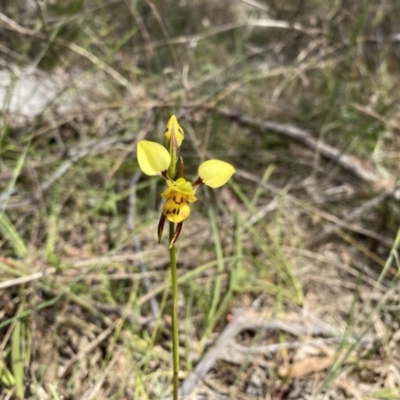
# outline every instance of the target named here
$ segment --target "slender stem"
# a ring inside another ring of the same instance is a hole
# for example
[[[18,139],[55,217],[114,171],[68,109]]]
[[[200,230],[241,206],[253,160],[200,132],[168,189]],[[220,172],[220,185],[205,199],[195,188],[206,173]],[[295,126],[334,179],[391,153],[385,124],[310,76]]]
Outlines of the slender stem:
[[[178,378],[179,370],[179,349],[178,326],[178,286],[177,277],[176,254],[176,250],[175,245],[169,249],[170,257],[170,267],[171,271],[172,291],[172,333],[173,345],[172,349],[173,353],[173,400],[178,400],[178,396],[179,382]],[[175,224],[169,221],[169,240],[171,241],[174,234]]]

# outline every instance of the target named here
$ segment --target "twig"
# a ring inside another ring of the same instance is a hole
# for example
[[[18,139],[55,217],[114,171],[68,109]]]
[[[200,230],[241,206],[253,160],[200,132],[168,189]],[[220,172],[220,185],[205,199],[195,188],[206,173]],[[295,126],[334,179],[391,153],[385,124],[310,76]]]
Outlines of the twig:
[[[105,314],[115,314],[119,317],[122,317],[127,320],[133,325],[138,326],[144,326],[149,324],[153,319],[153,317],[141,317],[121,306],[114,305],[102,303],[100,302],[92,301],[90,304],[99,311]]]
[[[170,52],[177,72],[180,73],[181,67],[177,53],[175,49],[172,45],[169,35],[164,23],[163,19],[154,3],[150,0],[145,0],[145,1],[150,8],[154,16],[157,21],[160,28],[164,37],[166,43]]]
[[[385,178],[376,172],[364,167],[361,162],[354,157],[343,153],[342,151],[313,137],[309,132],[293,125],[279,123],[271,121],[264,121],[260,119],[242,115],[225,108],[217,108],[218,113],[227,118],[233,119],[242,125],[247,126],[261,130],[266,130],[274,132],[296,141],[318,152],[326,158],[335,161],[343,168],[365,182],[371,184],[372,189],[379,193],[383,191],[393,192],[396,186],[393,178]]]
[[[224,329],[213,347],[208,350],[194,370],[185,380],[180,388],[179,395],[182,398],[189,395],[198,382],[204,378],[228,343],[232,339],[245,329],[250,330],[262,329],[267,330],[281,330],[297,336],[307,335],[312,336],[330,336],[336,333],[334,331],[321,327],[316,326],[312,327],[302,324],[285,322],[277,320],[268,320],[256,315],[251,311],[245,312],[237,312],[229,323]]]
[[[87,354],[94,350],[102,341],[106,339],[117,326],[120,322],[120,319],[117,319],[104,331],[95,339],[91,342],[77,354],[71,358],[61,370],[59,374],[59,378],[63,378],[68,371],[70,370],[73,365]]]
[[[75,260],[73,263],[74,268],[78,269],[88,267],[94,265],[98,265],[96,266],[108,264],[115,262],[116,263],[120,262],[124,263],[128,261],[137,261],[142,258],[146,255],[148,257],[153,255],[156,257],[160,256],[160,249],[148,249],[150,250],[143,251],[139,253],[120,254],[108,255],[110,256],[92,257],[87,259],[79,260]]]
[[[112,358],[105,369],[100,378],[97,378],[95,383],[85,392],[81,398],[81,400],[91,400],[96,398],[98,399],[101,394],[99,394],[101,388],[105,381],[107,377],[121,358],[123,357],[121,348],[116,352],[115,352]]]
[[[254,19],[241,22],[233,22],[214,27],[198,34],[190,35],[184,35],[168,39],[170,44],[191,44],[208,39],[210,37],[233,30],[244,28],[266,28],[285,29],[298,31],[307,35],[316,35],[323,34],[323,31],[317,28],[310,28],[299,23],[291,23],[287,21],[267,19]],[[153,41],[153,48],[161,47],[166,45],[165,40]],[[138,53],[143,51],[143,47],[140,47],[134,51]]]
[[[84,57],[105,72],[121,85],[134,94],[135,89],[131,83],[116,70],[93,54],[75,43],[59,38],[55,38],[54,41],[63,46],[68,48],[78,54]],[[25,28],[14,21],[2,13],[0,13],[0,24],[5,28],[19,33],[24,35],[35,36],[35,37],[43,40],[47,40],[47,36],[42,32]]]
[[[8,280],[0,283],[0,290],[3,289],[23,284],[34,281],[40,279],[45,276],[53,274],[56,272],[56,268],[51,267],[43,271],[38,272],[25,276]]]
[[[343,168],[371,186],[371,188],[379,195],[348,214],[343,220],[332,216],[318,209],[319,215],[335,223],[336,226],[329,227],[326,231],[310,238],[306,245],[308,249],[317,246],[325,242],[336,232],[338,226],[358,232],[382,241],[391,246],[391,242],[383,239],[381,236],[372,231],[361,228],[351,224],[360,218],[366,212],[389,197],[398,197],[395,180],[391,177],[385,178],[380,175],[376,172],[364,167],[362,162],[351,156],[343,153],[342,151],[314,138],[309,132],[293,125],[285,124],[269,121],[264,121],[247,116],[238,114],[225,108],[218,108],[217,111],[225,117],[233,119],[243,125],[263,130],[268,130],[282,135],[298,142],[322,154],[323,156],[336,162]]]
[[[124,0],[124,2],[126,6],[132,14],[133,18],[134,18],[139,29],[145,42],[145,46],[147,51],[145,55],[149,55],[152,59],[154,56],[154,51],[152,39],[149,33],[141,15],[136,8],[132,2],[128,0]]]
[[[91,141],[83,146],[69,151],[70,158],[63,162],[50,177],[50,178],[41,184],[38,190],[41,193],[48,191],[53,185],[58,180],[78,161],[88,155],[94,154],[107,146],[122,142],[130,142],[140,140],[136,134],[130,134],[120,137],[104,138],[96,142]],[[6,203],[6,209],[12,209],[29,206],[35,199],[33,195],[30,198]],[[0,207],[4,206],[4,202],[8,195],[13,193],[3,193],[0,197]]]
[[[390,193],[385,191],[377,196],[368,201],[364,203],[359,207],[355,209],[349,213],[344,217],[344,221],[349,222],[354,222],[358,220],[362,215],[364,215],[376,206],[380,204],[387,199],[390,195]],[[311,249],[319,246],[323,244],[328,242],[335,234],[337,230],[337,226],[327,226],[324,231],[313,236],[306,242],[305,247]]]
[[[365,236],[370,237],[390,247],[393,245],[392,241],[373,231],[362,227],[353,223],[347,222],[337,217],[310,204],[308,204],[285,192],[285,197],[293,203],[298,205],[309,212],[317,215],[324,219],[333,223],[337,226],[359,233]],[[271,184],[267,183],[262,183],[258,177],[252,174],[242,170],[237,170],[236,174],[246,179],[251,181],[256,182],[261,186],[265,188],[275,194],[282,195],[283,191]]]

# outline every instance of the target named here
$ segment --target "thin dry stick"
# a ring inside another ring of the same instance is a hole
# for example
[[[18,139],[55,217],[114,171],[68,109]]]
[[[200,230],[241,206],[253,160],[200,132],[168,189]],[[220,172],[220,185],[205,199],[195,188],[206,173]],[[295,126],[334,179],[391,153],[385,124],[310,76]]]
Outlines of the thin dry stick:
[[[59,378],[63,378],[73,365],[87,354],[94,350],[102,341],[106,339],[117,326],[120,323],[121,319],[117,319],[117,320],[113,322],[110,326],[84,348],[78,353],[69,360],[61,370],[59,374]]]
[[[104,303],[99,302],[91,301],[90,305],[102,313],[107,314],[113,314],[119,317],[123,317],[126,321],[127,319],[132,325],[139,326],[143,326],[148,325],[155,319],[151,316],[147,317],[141,317],[131,311],[127,310],[127,308],[123,306],[112,305]]]
[[[271,121],[264,121],[260,119],[246,116],[225,108],[218,108],[217,111],[223,116],[237,121],[239,124],[265,131],[266,130],[274,132],[296,141],[318,152],[325,157],[336,162],[343,168],[365,182],[369,183],[376,192],[380,192],[383,190],[394,191],[395,187],[395,181],[391,178],[385,178],[376,172],[366,168],[355,157],[345,154],[340,150],[321,141],[315,138],[307,131],[293,125],[279,123]]]
[[[344,221],[349,222],[354,222],[361,218],[362,215],[366,215],[371,209],[382,203],[390,196],[390,192],[384,192],[364,203],[359,207],[355,209],[349,213],[344,217]],[[328,242],[335,234],[338,228],[335,226],[326,227],[324,231],[313,236],[307,240],[306,244],[306,248],[311,249],[319,246],[323,244]]]
[[[253,311],[238,312],[224,329],[213,347],[208,350],[194,370],[185,380],[182,385],[179,392],[179,397],[189,396],[196,384],[205,377],[208,372],[213,366],[221,353],[229,342],[233,338],[245,329],[252,330],[260,329],[269,330],[281,330],[297,336],[305,335],[318,336],[330,336],[335,334],[335,331],[318,326],[310,327],[303,324],[285,322],[277,320],[268,320],[259,316],[255,316]]]
[[[145,45],[147,51],[146,54],[153,58],[154,54],[153,42],[145,24],[140,14],[137,10],[132,1],[124,0],[124,2],[126,6],[132,14],[132,15],[136,22],[144,40],[146,44]]]
[[[97,380],[93,386],[84,393],[80,400],[87,400],[98,399],[100,395],[99,393],[107,377],[113,369],[115,365],[123,356],[122,354],[122,350],[117,350],[119,351],[115,352],[112,358],[105,369],[101,376]]]
[[[384,178],[377,173],[364,167],[360,161],[348,155],[344,154],[339,150],[312,137],[310,133],[302,129],[292,125],[278,123],[270,121],[265,121],[238,114],[225,108],[217,108],[218,112],[224,116],[235,120],[244,125],[264,130],[269,130],[295,140],[320,153],[327,158],[334,160],[342,167],[364,181],[371,184],[372,188],[380,194],[375,198],[367,202],[344,218],[343,222],[340,225],[338,217],[334,221],[330,218],[318,211],[319,215],[342,227],[362,233],[381,241],[383,238],[379,235],[361,228],[365,232],[361,232],[358,227],[349,224],[358,219],[363,213],[391,196],[396,196],[396,184],[393,178]],[[326,229],[327,231],[316,237],[311,238],[307,243],[307,247],[310,248],[317,246],[327,240],[335,233],[337,226]],[[386,244],[391,245],[391,241],[383,240]]]
[[[80,46],[72,42],[70,42],[61,38],[55,38],[55,42],[63,46],[68,48],[78,54],[86,58],[109,75],[128,90],[134,93],[135,89],[133,85],[123,76],[116,70],[93,54],[88,51]],[[21,33],[22,34],[36,37],[43,40],[47,40],[47,36],[42,32],[40,32],[25,28],[20,25],[5,15],[0,12],[0,23],[4,28]]]
[[[25,276],[8,280],[0,283],[0,290],[3,289],[23,284],[37,280],[38,280],[45,276],[53,274],[56,272],[56,268],[51,267],[43,271],[38,272]]]
[[[317,215],[324,219],[333,223],[341,227],[361,234],[374,239],[390,247],[393,245],[392,241],[373,231],[359,226],[353,223],[347,222],[342,219],[337,217],[314,206],[302,201],[291,195],[285,192],[285,197],[293,203],[298,205],[309,212]],[[264,183],[260,182],[260,178],[246,171],[241,170],[237,170],[236,174],[250,181],[257,182],[261,186],[275,194],[282,195],[283,191],[280,189],[268,183]]]
[[[163,34],[166,43],[169,49],[177,72],[180,72],[181,68],[181,67],[176,51],[171,42],[170,39],[169,35],[165,26],[162,18],[158,11],[158,10],[154,3],[150,0],[145,0],[151,9],[156,19]]]
[[[49,178],[49,179],[41,184],[38,190],[42,193],[48,190],[77,162],[88,155],[93,155],[107,147],[119,143],[127,142],[129,143],[133,141],[137,143],[142,137],[135,134],[128,134],[122,137],[104,138],[96,142],[91,141],[76,149],[69,151],[71,157],[62,163]],[[5,205],[7,209],[13,209],[28,206],[34,202],[34,197],[31,196],[30,198],[13,202],[9,202]],[[5,196],[3,193],[0,197],[0,207],[3,205]]]
[[[59,155],[55,156],[53,155],[42,161],[34,162],[33,162],[28,165],[23,166],[22,169],[23,172],[27,170],[28,168],[33,169],[39,169],[47,166],[59,161],[60,157]],[[5,170],[7,171],[3,171],[0,175],[0,181],[4,180],[8,180],[13,177],[14,171],[12,170]],[[2,194],[0,197],[0,203],[2,200]]]
[[[124,263],[128,261],[137,261],[142,258],[146,256],[147,257],[153,256],[156,258],[160,256],[161,258],[161,253],[159,249],[148,249],[150,250],[142,251],[137,253],[123,254],[117,254],[106,256],[96,257],[92,257],[87,259],[79,260],[74,260],[73,265],[77,270],[88,267],[93,265],[97,265],[97,266],[106,264],[115,263]]]
[[[314,28],[309,28],[298,23],[292,24],[290,22],[270,19],[260,19],[256,20],[250,20],[243,22],[235,22],[229,23],[215,27],[213,27],[201,33],[192,35],[187,35],[169,38],[169,44],[194,44],[200,41],[205,40],[218,34],[241,28],[255,28],[253,27],[283,29],[296,30],[308,35],[323,34],[322,30]],[[166,45],[165,40],[152,42],[153,48],[161,47]],[[143,52],[143,48],[135,49],[135,53]]]

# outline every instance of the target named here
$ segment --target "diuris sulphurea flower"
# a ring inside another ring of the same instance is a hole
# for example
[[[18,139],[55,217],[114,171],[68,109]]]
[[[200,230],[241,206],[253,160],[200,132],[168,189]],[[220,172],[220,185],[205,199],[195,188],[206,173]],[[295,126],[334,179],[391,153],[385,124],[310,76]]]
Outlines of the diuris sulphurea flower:
[[[161,197],[165,199],[158,227],[158,239],[161,240],[162,233],[166,218],[170,222],[177,224],[175,232],[170,244],[170,248],[175,244],[182,229],[183,221],[189,217],[191,211],[188,203],[192,203],[197,200],[195,193],[197,188],[201,183],[213,188],[224,186],[235,172],[234,166],[224,161],[211,159],[201,163],[198,169],[198,178],[192,183],[186,180],[183,176],[183,162],[182,158],[178,158],[179,149],[184,138],[184,134],[183,130],[180,126],[176,117],[173,114],[169,119],[165,133],[165,137],[166,147],[154,142],[143,140],[138,143],[137,148],[137,157],[140,169],[147,175],[152,176],[161,175],[165,180],[168,188],[161,193]]]

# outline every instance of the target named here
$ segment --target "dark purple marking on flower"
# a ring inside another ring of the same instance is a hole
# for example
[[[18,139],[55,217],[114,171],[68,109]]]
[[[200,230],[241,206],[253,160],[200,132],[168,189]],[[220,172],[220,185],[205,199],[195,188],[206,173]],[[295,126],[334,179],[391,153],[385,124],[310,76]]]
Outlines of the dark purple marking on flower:
[[[174,234],[169,247],[172,248],[175,244],[178,239],[182,229],[183,223],[184,222],[181,222],[177,224]]]
[[[183,197],[181,197],[181,201],[178,201],[176,196],[173,196],[173,200],[175,203],[175,204],[179,205],[183,203],[184,201]]]
[[[158,225],[157,231],[158,235],[158,243],[162,242],[161,241],[163,231],[166,219],[166,216],[162,213],[160,217],[160,219]]]

